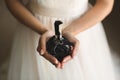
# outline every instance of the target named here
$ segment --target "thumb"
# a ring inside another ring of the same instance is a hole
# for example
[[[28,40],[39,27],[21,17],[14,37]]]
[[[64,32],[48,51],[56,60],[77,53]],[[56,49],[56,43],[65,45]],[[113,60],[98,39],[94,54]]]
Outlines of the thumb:
[[[46,42],[47,40],[45,36],[41,36],[40,43],[41,51],[40,49],[42,55],[43,54],[46,52]]]
[[[45,40],[45,38],[41,36],[39,39],[37,50],[41,56],[42,55],[44,54],[46,50],[46,46],[44,45],[46,45]]]

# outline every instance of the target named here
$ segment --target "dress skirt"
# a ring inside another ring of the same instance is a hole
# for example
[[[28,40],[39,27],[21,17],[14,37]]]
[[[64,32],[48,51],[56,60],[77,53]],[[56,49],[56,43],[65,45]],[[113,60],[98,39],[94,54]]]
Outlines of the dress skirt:
[[[104,26],[100,23],[98,23],[90,28],[82,32],[75,36],[80,42],[79,50],[75,58],[66,63],[63,69],[58,69],[48,61],[38,54],[40,53],[37,52],[37,48],[40,35],[31,29],[20,23],[18,23],[14,37],[14,39],[11,54],[10,64],[8,76],[8,80],[116,80],[115,77],[113,62],[111,56],[111,55],[103,27]],[[40,13],[34,13],[33,15],[42,23],[50,29],[54,30],[54,22],[57,20],[61,20],[63,23],[63,25],[61,25],[62,29],[61,30],[67,25],[68,25],[74,20],[79,17],[68,17],[64,16],[60,17],[51,16],[48,11],[48,15],[43,15]]]

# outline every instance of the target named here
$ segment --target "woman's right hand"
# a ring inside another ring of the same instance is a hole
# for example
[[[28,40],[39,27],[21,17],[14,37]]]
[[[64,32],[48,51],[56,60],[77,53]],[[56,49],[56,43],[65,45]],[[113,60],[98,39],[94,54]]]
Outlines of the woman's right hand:
[[[54,31],[48,30],[47,31],[43,33],[39,39],[39,41],[38,45],[37,50],[41,56],[42,56],[49,61],[54,65],[56,66],[54,67],[60,68],[61,67],[61,63],[53,56],[49,54],[46,50],[46,43],[50,37],[54,36],[55,35]]]

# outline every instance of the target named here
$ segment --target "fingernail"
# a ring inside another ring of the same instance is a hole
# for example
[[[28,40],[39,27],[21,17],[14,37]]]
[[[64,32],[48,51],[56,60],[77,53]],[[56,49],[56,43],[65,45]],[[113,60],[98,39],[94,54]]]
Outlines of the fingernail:
[[[44,52],[41,48],[40,54],[43,55],[44,53]]]

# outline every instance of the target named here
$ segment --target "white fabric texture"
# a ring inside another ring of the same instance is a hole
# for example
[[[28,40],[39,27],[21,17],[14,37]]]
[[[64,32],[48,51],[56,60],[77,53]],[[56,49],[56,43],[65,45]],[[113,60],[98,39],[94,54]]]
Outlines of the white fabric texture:
[[[80,42],[80,45],[79,50],[77,54],[74,59],[65,64],[64,68],[62,69],[57,69],[48,61],[39,55],[39,54],[36,50],[38,44],[38,40],[40,36],[40,35],[35,32],[27,27],[19,23],[16,29],[11,55],[10,65],[8,77],[8,80],[116,80],[115,78],[114,67],[112,62],[111,53],[109,49],[103,27],[101,23],[99,23],[95,25],[91,28],[78,34],[76,37]],[[63,22],[62,29],[67,25],[71,23],[74,20],[81,17],[89,8],[88,0],[30,0],[26,5],[27,7],[33,14],[37,19],[49,28],[54,30],[54,24],[55,20],[60,20]]]

